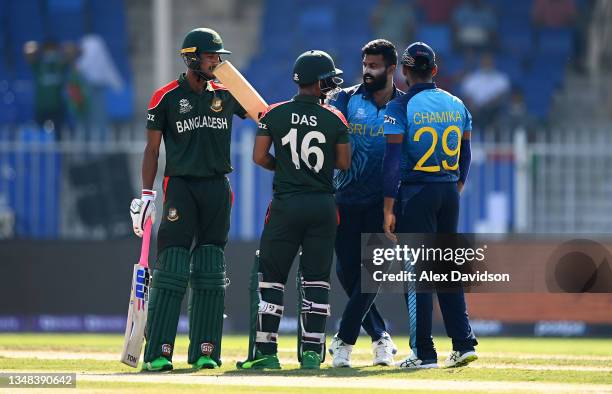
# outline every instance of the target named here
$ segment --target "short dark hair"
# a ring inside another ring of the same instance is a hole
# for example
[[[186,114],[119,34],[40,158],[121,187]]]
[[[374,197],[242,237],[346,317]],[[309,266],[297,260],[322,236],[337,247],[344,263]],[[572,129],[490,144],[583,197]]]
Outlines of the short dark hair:
[[[362,49],[362,59],[367,55],[382,55],[386,66],[397,65],[398,57],[397,51],[395,46],[389,41],[384,39],[376,39],[367,43]]]
[[[420,80],[428,80],[432,78],[433,70],[433,69],[420,70],[408,67],[408,72],[415,76]]]

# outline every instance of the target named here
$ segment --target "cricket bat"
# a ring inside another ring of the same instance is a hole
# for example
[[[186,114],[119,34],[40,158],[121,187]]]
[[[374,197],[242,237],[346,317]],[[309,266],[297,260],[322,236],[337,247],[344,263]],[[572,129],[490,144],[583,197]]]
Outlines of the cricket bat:
[[[147,320],[149,289],[150,278],[148,264],[149,251],[152,223],[150,217],[145,223],[144,234],[143,232],[140,258],[138,263],[134,265],[130,297],[123,349],[120,362],[137,369],[140,358]]]
[[[265,101],[253,87],[235,67],[228,61],[222,61],[212,72],[247,112],[250,117],[257,122],[262,114],[268,106]]]

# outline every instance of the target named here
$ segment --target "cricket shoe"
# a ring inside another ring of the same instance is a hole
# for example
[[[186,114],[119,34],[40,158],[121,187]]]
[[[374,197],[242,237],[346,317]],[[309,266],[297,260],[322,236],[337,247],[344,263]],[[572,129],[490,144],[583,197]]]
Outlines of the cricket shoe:
[[[429,360],[422,360],[415,355],[414,351],[411,351],[410,355],[402,361],[395,364],[397,366],[401,368],[410,369],[421,369],[438,368],[437,360],[433,359]]]
[[[210,356],[202,355],[193,365],[192,363],[192,368],[197,370],[202,369],[214,369],[219,367],[219,366],[216,361],[214,361]]]
[[[333,356],[332,363],[332,367],[336,368],[341,367],[351,367],[351,354],[353,349],[353,345],[347,344],[340,339],[336,334],[333,338],[329,348],[329,353]]]
[[[235,366],[239,369],[252,369],[256,370],[273,369],[277,370],[282,368],[281,367],[277,354],[267,355],[262,354],[258,349],[256,352],[255,359],[243,361],[238,361]]]
[[[474,350],[467,350],[463,351],[453,350],[446,359],[444,363],[445,368],[463,367],[474,361],[475,361],[479,358]]]
[[[157,372],[164,371],[169,371],[173,369],[173,366],[171,361],[164,357],[161,356],[156,359],[150,362],[143,363],[142,371]]]
[[[319,354],[313,351],[306,351],[302,354],[301,359],[301,364],[300,362],[301,369],[320,369],[321,359]]]
[[[397,348],[393,342],[390,336],[387,332],[384,332],[380,339],[372,342],[373,360],[373,365],[390,366],[394,364],[394,360],[393,356],[397,353]]]

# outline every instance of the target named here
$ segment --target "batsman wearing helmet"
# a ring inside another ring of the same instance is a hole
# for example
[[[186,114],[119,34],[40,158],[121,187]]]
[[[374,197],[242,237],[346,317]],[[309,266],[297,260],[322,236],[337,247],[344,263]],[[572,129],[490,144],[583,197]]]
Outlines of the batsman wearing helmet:
[[[348,139],[348,125],[343,115],[333,107],[322,104],[323,99],[339,90],[341,70],[336,68],[331,57],[323,51],[308,51],[298,57],[293,68],[293,81],[299,85],[298,94],[291,100],[270,106],[260,120],[252,159],[259,165],[275,172],[273,184],[274,197],[270,205],[260,243],[260,249],[256,257],[251,280],[251,328],[248,359],[236,365],[242,369],[280,369],[280,364],[277,355],[277,341],[279,324],[284,310],[284,290],[292,263],[301,246],[302,251],[298,273],[299,312],[298,359],[303,369],[318,369],[325,356],[325,325],[330,312],[329,297],[330,285],[329,281],[337,224],[337,213],[334,199],[333,168],[348,169],[350,165],[350,147]],[[269,152],[273,143],[275,156]]]
[[[389,238],[396,239],[394,233],[440,233],[453,234],[458,232],[459,197],[468,175],[471,157],[470,142],[473,118],[460,99],[441,89],[437,88],[433,80],[438,71],[433,50],[426,44],[418,42],[407,47],[401,58],[402,71],[410,88],[406,94],[390,101],[385,118],[385,132],[387,143],[383,166],[384,188],[384,229]],[[432,320],[433,298],[431,293],[410,291],[405,295],[409,313],[411,354],[397,365],[403,368],[437,368],[437,356],[432,337]],[[453,350],[445,362],[446,368],[465,365],[477,359],[474,347],[477,341],[470,326],[463,291],[438,292],[437,296],[447,333],[452,340]]]
[[[158,235],[158,255],[151,285],[143,369],[151,371],[171,370],[174,345],[182,300],[189,283],[191,288],[189,299],[189,339],[188,362],[195,368],[214,368],[220,365],[221,341],[226,281],[224,252],[230,224],[230,213],[233,196],[226,174],[232,171],[230,159],[230,145],[233,114],[245,118],[246,112],[222,85],[215,81],[211,70],[221,62],[220,55],[232,53],[225,50],[219,33],[207,28],[197,28],[185,36],[180,53],[188,69],[179,78],[158,89],[153,95],[148,108],[147,123],[147,139],[142,168],[142,198],[133,200],[130,208],[135,234],[142,236],[144,224],[148,217],[154,220],[156,192],[152,189],[157,169],[160,144],[163,137],[166,153],[166,163],[163,186],[163,210]]]

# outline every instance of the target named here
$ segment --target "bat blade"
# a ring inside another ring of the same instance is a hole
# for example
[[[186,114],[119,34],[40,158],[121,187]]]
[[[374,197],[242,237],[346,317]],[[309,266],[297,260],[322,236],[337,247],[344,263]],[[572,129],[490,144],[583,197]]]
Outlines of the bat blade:
[[[143,267],[139,264],[135,264],[133,271],[132,286],[124,339],[124,344],[121,358],[121,362],[134,368],[138,367],[140,357],[143,343],[148,309],[148,287],[149,275],[148,268]]]
[[[259,120],[260,115],[265,111],[268,106],[266,102],[253,87],[235,67],[228,61],[223,61],[214,69],[213,73],[228,90],[247,112],[250,117],[256,121]]]
[[[139,263],[134,265],[133,272],[125,334],[124,335],[124,343],[120,361],[125,364],[137,369],[139,362],[145,335],[148,309],[148,296],[150,277],[148,266],[148,258],[150,238],[152,224],[150,220],[146,221],[141,250],[141,254]]]

